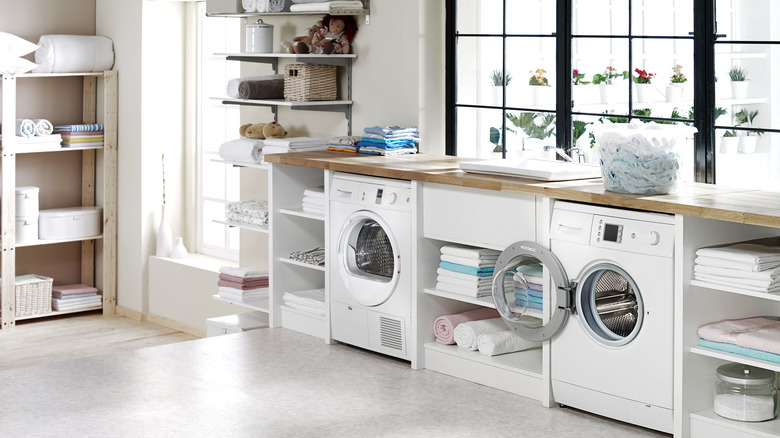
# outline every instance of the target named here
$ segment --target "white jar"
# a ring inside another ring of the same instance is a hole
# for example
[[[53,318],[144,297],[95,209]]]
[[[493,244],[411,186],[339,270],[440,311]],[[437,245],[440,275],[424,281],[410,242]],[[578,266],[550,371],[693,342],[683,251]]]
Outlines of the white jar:
[[[273,26],[265,23],[259,18],[256,23],[246,25],[246,52],[257,53],[272,53],[273,31]]]

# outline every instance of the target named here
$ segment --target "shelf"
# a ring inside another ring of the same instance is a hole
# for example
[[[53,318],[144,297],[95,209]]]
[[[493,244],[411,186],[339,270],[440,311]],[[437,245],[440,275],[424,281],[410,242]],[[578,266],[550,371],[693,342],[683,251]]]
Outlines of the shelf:
[[[301,262],[293,260],[289,258],[283,257],[279,257],[281,262],[289,264],[303,267],[324,272],[326,268],[324,265],[315,265]]]
[[[100,306],[96,306],[80,309],[71,310],[63,311],[54,311],[43,314],[30,315],[26,316],[16,316],[15,319],[16,321],[42,318],[62,315],[76,313],[87,312],[102,309],[102,305]]]
[[[14,75],[6,75],[0,74],[0,77],[5,76],[14,76],[17,78],[42,78],[53,77],[51,78],[60,77],[103,77],[105,72],[101,71],[102,72],[85,72],[63,73],[26,73]]]
[[[715,414],[713,409],[709,408],[701,411],[693,412],[690,415],[691,420],[696,420],[714,425],[723,428],[747,434],[758,437],[775,438],[780,435],[780,420],[776,419],[762,422],[745,422],[726,419]]]
[[[302,333],[322,339],[326,339],[327,331],[327,322],[325,317],[321,315],[316,315],[297,309],[292,308],[281,304],[280,308],[281,324],[284,328]]]
[[[301,207],[296,208],[280,209],[279,212],[286,215],[301,217],[307,218],[315,220],[324,221],[325,219],[324,215],[316,214],[303,211]]]
[[[477,351],[473,351],[457,347],[456,345],[445,345],[434,342],[424,344],[425,349],[447,354],[458,358],[496,367],[506,370],[535,377],[541,377],[542,371],[542,348],[537,348],[519,352],[493,356],[484,355]]]
[[[77,147],[47,146],[40,146],[35,144],[25,143],[15,143],[13,151],[17,154],[39,153],[50,152],[64,152],[75,151],[92,150],[103,149],[103,146],[81,146]]]
[[[224,164],[229,165],[236,167],[243,167],[260,169],[267,170],[271,167],[265,163],[253,163],[234,161],[213,159],[210,161]]]
[[[726,352],[720,351],[698,346],[690,346],[690,352],[696,354],[715,358],[723,360],[745,364],[771,370],[776,372],[780,372],[780,364],[763,360],[755,359],[749,357]]]
[[[331,55],[317,54],[263,53],[253,52],[234,52],[232,53],[214,53],[215,56],[225,57],[227,60],[251,62],[260,62],[274,64],[280,59],[289,59],[299,63],[324,65],[349,66],[353,60],[357,58],[357,54],[331,54]]]
[[[742,295],[774,301],[780,302],[780,295],[763,292],[756,292],[723,285],[718,285],[698,280],[691,280],[690,284],[693,286],[703,287],[704,288],[726,292]]]
[[[255,225],[231,221],[213,220],[213,222],[217,223],[231,227],[235,227],[248,230],[264,233],[268,233],[269,231],[267,227],[263,227]]]
[[[292,101],[287,101],[283,99],[237,99],[226,97],[212,97],[211,100],[218,100],[225,104],[264,106],[279,106],[288,107],[295,109],[325,110],[325,108],[331,108],[332,111],[341,111],[339,107],[348,106],[354,103],[350,100],[326,101],[308,101],[304,102]]]
[[[367,0],[363,1],[367,8],[333,8],[329,11],[312,11],[290,12],[212,12],[207,12],[205,16],[209,17],[242,18],[258,17],[267,16],[288,16],[313,15],[322,16],[326,14],[335,15],[370,15],[370,5]]]
[[[454,300],[473,304],[485,307],[495,308],[495,305],[493,301],[492,296],[477,298],[455,293],[437,290],[438,289],[427,288],[423,289],[426,294],[437,296]]]
[[[78,238],[64,239],[56,239],[38,240],[26,242],[16,242],[15,247],[25,247],[47,245],[74,242],[103,239],[103,234],[99,235]]]
[[[288,312],[294,313],[306,317],[311,318],[311,319],[323,322],[325,321],[325,316],[311,313],[300,309],[298,309],[284,305],[281,305],[281,308]]]
[[[236,305],[265,313],[269,313],[269,299],[263,299],[255,301],[243,302],[235,301],[223,298],[218,294],[214,294],[212,297],[216,300]]]

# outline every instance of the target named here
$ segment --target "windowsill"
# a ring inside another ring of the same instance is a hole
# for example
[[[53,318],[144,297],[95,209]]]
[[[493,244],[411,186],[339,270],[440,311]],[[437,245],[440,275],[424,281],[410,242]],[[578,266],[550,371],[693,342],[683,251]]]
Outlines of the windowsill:
[[[149,257],[170,263],[174,263],[180,265],[213,272],[218,272],[220,267],[225,266],[238,267],[238,263],[234,261],[195,253],[193,253],[184,258],[159,257],[153,255]]]

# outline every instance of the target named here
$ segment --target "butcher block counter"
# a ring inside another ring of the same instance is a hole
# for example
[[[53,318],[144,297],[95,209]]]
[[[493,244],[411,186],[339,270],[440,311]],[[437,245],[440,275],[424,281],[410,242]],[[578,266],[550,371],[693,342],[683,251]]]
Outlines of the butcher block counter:
[[[700,183],[682,183],[677,193],[665,195],[636,195],[611,192],[604,189],[601,179],[594,179],[557,182],[544,182],[528,179],[467,173],[459,169],[459,161],[474,161],[473,158],[419,154],[390,157],[329,151],[266,155],[266,162],[391,178],[443,184],[489,190],[524,193],[564,200],[674,214],[780,228],[780,192],[725,187]]]

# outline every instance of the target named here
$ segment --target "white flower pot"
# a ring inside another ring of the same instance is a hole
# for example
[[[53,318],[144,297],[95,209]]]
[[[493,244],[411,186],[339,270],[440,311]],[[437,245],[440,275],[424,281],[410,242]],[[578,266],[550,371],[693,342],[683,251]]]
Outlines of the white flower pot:
[[[678,102],[682,98],[683,90],[683,86],[676,84],[671,84],[666,86],[665,97],[667,102]]]
[[[552,90],[551,86],[534,86],[529,86],[530,90],[530,102],[532,106],[539,107],[552,104],[552,99],[550,98]]]
[[[748,82],[746,81],[731,81],[732,97],[734,99],[742,99],[746,98],[747,94]]]
[[[503,87],[499,86],[491,86],[492,100],[492,104],[495,106],[502,106],[503,104]]]
[[[651,101],[655,97],[654,95],[655,89],[652,84],[644,84],[636,83],[636,98],[637,102],[643,103]]]
[[[601,104],[610,104],[615,102],[619,91],[617,84],[611,84],[602,83],[598,84]]]
[[[739,137],[727,137],[723,136],[725,137],[721,137],[720,146],[720,154],[736,154],[739,149]]]
[[[757,141],[758,137],[754,135],[748,135],[739,137],[739,152],[745,154],[750,154],[755,153]]]

